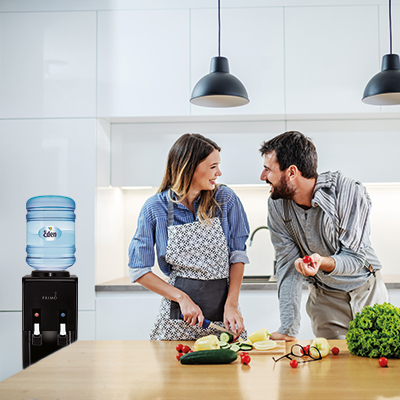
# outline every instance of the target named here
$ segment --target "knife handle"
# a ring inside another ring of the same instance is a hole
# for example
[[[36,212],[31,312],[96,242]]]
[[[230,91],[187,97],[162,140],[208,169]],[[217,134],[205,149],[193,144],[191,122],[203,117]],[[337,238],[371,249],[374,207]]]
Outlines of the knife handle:
[[[204,318],[202,327],[200,327],[204,329],[208,328],[211,322],[211,321],[205,318]],[[183,314],[180,314],[181,318],[184,319],[184,318]]]

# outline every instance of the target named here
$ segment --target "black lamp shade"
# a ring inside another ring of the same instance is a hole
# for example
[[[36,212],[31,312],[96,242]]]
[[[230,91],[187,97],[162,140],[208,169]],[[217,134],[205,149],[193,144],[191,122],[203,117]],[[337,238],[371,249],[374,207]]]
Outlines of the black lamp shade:
[[[213,57],[211,61],[210,72],[198,81],[193,90],[190,102],[195,105],[209,107],[232,107],[241,106],[249,103],[247,91],[239,79],[229,73],[229,66],[227,58],[218,56],[219,57]]]
[[[362,101],[367,104],[376,105],[396,105],[400,104],[400,59],[398,54],[388,54],[383,56],[382,63],[382,71],[375,75],[368,83],[365,89]]]

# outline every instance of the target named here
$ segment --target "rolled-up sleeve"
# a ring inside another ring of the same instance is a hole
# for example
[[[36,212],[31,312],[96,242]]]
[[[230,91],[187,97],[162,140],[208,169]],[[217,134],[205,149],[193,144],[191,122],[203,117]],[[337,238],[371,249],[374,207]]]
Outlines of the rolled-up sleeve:
[[[228,209],[227,216],[230,234],[229,235],[228,243],[230,258],[230,264],[232,264],[240,262],[245,264],[250,262],[249,261],[246,250],[246,242],[249,236],[249,225],[246,213],[238,196],[230,188],[231,194],[228,203]]]
[[[151,211],[148,206],[148,202],[146,202],[141,211],[138,220],[137,230],[130,244],[128,252],[129,258],[128,267],[129,265],[129,276],[132,283],[145,274],[151,271],[151,267],[154,267],[155,253],[154,247],[155,245],[155,220],[152,215]]]

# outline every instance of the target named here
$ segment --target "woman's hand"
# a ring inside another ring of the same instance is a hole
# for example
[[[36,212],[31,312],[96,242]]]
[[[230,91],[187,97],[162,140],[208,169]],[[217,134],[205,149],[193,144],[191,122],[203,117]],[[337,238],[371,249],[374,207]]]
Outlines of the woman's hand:
[[[244,325],[243,318],[239,311],[237,306],[227,304],[225,305],[224,314],[224,324],[225,328],[233,332],[237,332],[237,337],[242,333],[244,329]]]
[[[181,313],[183,314],[185,322],[193,326],[198,322],[198,326],[202,326],[204,320],[204,316],[200,307],[195,304],[190,298],[189,296],[185,295],[178,301],[181,309]]]

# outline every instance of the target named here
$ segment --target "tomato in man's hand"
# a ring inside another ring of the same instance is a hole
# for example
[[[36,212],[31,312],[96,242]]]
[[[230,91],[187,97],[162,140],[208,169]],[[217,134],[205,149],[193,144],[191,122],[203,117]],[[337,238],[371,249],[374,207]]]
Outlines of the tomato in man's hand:
[[[306,264],[308,264],[312,262],[312,260],[310,256],[306,255],[303,259],[303,262]]]

